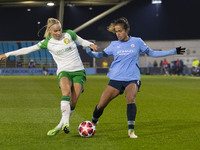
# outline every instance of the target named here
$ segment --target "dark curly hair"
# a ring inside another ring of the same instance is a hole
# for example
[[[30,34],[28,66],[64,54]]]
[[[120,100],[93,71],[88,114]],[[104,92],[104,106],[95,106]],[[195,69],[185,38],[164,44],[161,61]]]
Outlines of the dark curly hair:
[[[107,27],[108,31],[115,33],[115,28],[114,27],[119,24],[123,25],[123,27],[125,30],[129,28],[130,28],[130,26],[127,19],[124,17],[120,17],[122,18],[118,18],[118,19],[113,21],[108,27],[108,29]]]

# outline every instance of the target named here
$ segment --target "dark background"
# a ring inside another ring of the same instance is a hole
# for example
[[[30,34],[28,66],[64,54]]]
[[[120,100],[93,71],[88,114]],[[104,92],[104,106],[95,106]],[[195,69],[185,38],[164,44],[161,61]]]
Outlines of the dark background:
[[[116,39],[115,35],[107,31],[107,26],[109,26],[110,22],[122,16],[126,17],[129,21],[131,28],[130,35],[140,37],[144,40],[160,40],[195,39],[200,39],[200,0],[163,0],[162,4],[156,5],[151,4],[151,0],[135,0],[125,6],[110,14],[98,21],[77,33],[80,36],[85,39],[92,39],[102,41],[108,41]],[[43,39],[44,30],[41,31],[39,38],[36,33],[45,25],[48,18],[52,17],[57,18],[58,7],[12,7],[13,8],[5,7],[0,7],[0,41],[13,41],[34,40],[38,41]],[[93,10],[89,10],[89,6],[72,6],[74,7],[65,6],[63,29],[74,29],[103,12],[114,6],[93,6]],[[29,8],[32,10],[29,13],[27,10]]]

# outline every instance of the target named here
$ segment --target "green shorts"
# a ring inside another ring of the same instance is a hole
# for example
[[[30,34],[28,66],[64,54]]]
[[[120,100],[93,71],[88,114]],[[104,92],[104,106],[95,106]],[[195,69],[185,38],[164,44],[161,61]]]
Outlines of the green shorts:
[[[77,83],[81,84],[83,89],[84,89],[84,87],[86,80],[86,75],[85,70],[79,70],[81,71],[70,72],[62,71],[58,74],[57,78],[60,86],[60,80],[62,77],[66,77],[73,83],[71,84],[76,83]]]

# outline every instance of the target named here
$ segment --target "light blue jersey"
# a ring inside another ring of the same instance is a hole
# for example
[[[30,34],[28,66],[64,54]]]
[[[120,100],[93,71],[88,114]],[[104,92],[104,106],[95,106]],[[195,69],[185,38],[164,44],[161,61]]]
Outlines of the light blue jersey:
[[[124,42],[120,41],[114,41],[106,48],[105,48],[103,52],[97,52],[87,51],[88,54],[93,57],[98,58],[113,55],[114,59],[109,70],[109,73],[106,75],[112,80],[123,81],[140,80],[140,71],[139,62],[140,52],[145,53],[150,56],[155,57],[160,57],[177,54],[176,49],[175,49],[168,51],[155,51],[150,49],[144,42],[141,38],[132,37],[130,36],[129,40]]]

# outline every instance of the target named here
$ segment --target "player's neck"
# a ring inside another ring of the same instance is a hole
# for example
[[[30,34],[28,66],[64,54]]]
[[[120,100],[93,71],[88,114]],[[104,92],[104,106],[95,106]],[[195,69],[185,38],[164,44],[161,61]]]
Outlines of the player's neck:
[[[121,42],[125,42],[129,40],[130,37],[128,35],[122,40],[121,41]]]

